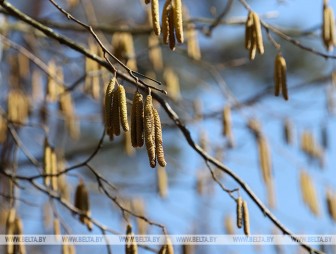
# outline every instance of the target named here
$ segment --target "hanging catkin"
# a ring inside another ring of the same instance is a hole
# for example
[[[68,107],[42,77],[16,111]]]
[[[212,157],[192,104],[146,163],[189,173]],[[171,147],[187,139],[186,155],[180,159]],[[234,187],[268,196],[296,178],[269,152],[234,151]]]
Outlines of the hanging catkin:
[[[158,113],[154,106],[152,110],[154,119],[155,138],[155,146],[157,159],[160,166],[164,167],[166,166],[166,162],[164,156],[163,144],[162,137],[162,130],[160,118]]]
[[[182,8],[182,0],[173,0],[173,8],[174,26],[176,34],[176,38],[179,43],[183,43],[184,39],[183,31],[183,27]]]
[[[267,183],[271,178],[271,161],[269,149],[266,139],[266,138],[260,135],[257,139],[258,145],[259,159],[260,167],[262,171],[262,174],[264,182]]]
[[[121,124],[124,131],[126,132],[130,129],[129,128],[127,113],[127,108],[126,95],[124,87],[121,85],[119,85],[118,88],[118,95],[119,109]]]
[[[136,130],[137,136],[136,134],[137,143],[138,147],[142,147],[144,143],[144,107],[143,98],[142,94],[139,93],[136,103]]]
[[[240,197],[238,197],[236,206],[236,213],[237,223],[237,227],[240,228],[243,226],[243,199]]]
[[[250,234],[250,230],[249,213],[247,204],[248,203],[244,200],[242,204],[243,216],[244,231],[245,235],[249,236],[248,235]]]
[[[167,196],[168,192],[168,179],[166,169],[165,167],[159,166],[157,170],[157,186],[158,192],[161,198],[165,198]]]
[[[89,196],[86,186],[85,186],[83,181],[81,180],[77,187],[76,186],[75,197],[74,206],[83,214],[80,214],[79,218],[82,223],[85,224],[90,231],[92,230],[92,222],[85,216],[89,216],[90,215],[90,211]]]
[[[116,79],[115,75],[110,81],[108,85],[107,86],[105,93],[104,110],[104,120],[106,129],[108,134],[110,133],[112,126],[111,116],[112,112],[112,103],[113,97],[112,95],[116,80]]]
[[[281,90],[284,100],[288,100],[287,84],[286,71],[286,62],[284,58],[281,54],[282,53],[278,53],[275,60],[274,78],[275,86],[275,96],[279,96]]]
[[[125,249],[125,253],[128,254],[137,254],[138,252],[138,248],[136,242],[134,238],[134,234],[133,234],[131,225],[129,224],[128,223],[126,230],[126,236],[128,237],[128,241],[126,242]]]
[[[170,27],[169,20],[169,14],[171,10],[171,0],[166,0],[166,1],[163,8],[162,15],[162,32],[163,42],[166,44],[170,43],[169,42],[169,32],[170,34],[169,27]]]
[[[44,156],[43,154],[44,160],[44,174],[47,175],[51,174],[52,173],[51,170],[52,165],[51,158],[51,147],[50,147],[48,142],[46,138],[44,141]],[[45,178],[44,176],[44,183],[46,186],[50,186],[51,181],[50,176],[46,176]]]
[[[161,31],[160,27],[159,14],[159,0],[151,0],[151,5],[152,19],[153,29],[155,34],[159,36]]]
[[[262,37],[261,26],[259,16],[258,17],[257,13],[254,12],[252,13],[253,17],[253,22],[255,34],[256,42],[257,47],[259,54],[264,54],[263,38]]]
[[[146,147],[149,159],[150,165],[153,169],[156,165],[156,159],[155,146],[154,119],[153,112],[152,97],[151,95],[147,95],[145,103],[144,116],[144,127],[145,139]]]
[[[334,46],[336,45],[335,25],[334,14],[332,9],[328,5],[328,1],[324,0],[323,9],[323,14],[322,33],[322,37],[324,45],[325,46],[327,50],[332,51]]]

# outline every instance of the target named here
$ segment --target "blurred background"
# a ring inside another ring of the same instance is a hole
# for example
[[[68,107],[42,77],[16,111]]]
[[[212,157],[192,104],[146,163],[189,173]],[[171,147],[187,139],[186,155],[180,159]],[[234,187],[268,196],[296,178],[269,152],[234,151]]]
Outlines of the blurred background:
[[[286,59],[289,100],[274,96],[274,61],[277,51],[263,28],[265,52],[252,61],[244,46],[245,22],[248,12],[240,1],[233,1],[230,9],[223,19],[223,23],[214,28],[210,36],[205,34],[211,22],[225,9],[228,1],[183,1],[185,24],[194,24],[196,37],[186,35],[186,44],[177,44],[174,52],[158,38],[151,39],[155,44],[149,45],[149,37],[153,37],[148,15],[148,7],[140,0],[111,1],[101,0],[58,1],[61,6],[81,21],[92,25],[106,47],[116,54],[112,38],[122,29],[130,31],[135,53],[126,57],[141,73],[161,81],[169,96],[163,95],[191,132],[193,139],[211,155],[221,161],[246,182],[256,194],[283,224],[296,234],[334,234],[335,224],[328,212],[327,193],[335,190],[335,122],[333,70],[335,62],[302,49],[270,31],[270,35],[281,47],[282,56]],[[20,128],[13,123],[13,128],[28,151],[39,163],[43,163],[43,145],[46,136],[59,157],[59,170],[83,162],[96,148],[104,129],[102,116],[103,92],[112,74],[88,60],[81,54],[43,35],[1,9],[1,83],[0,103],[3,117],[7,116],[9,91],[14,88],[21,90],[29,100],[29,115],[25,125]],[[136,149],[130,148],[123,134],[112,141],[105,137],[102,147],[89,163],[92,168],[115,186],[116,190],[109,187],[111,195],[116,196],[119,202],[129,209],[167,227],[169,234],[244,234],[235,224],[236,203],[213,179],[203,159],[190,147],[182,134],[159,104],[155,103],[160,115],[163,128],[163,139],[167,165],[165,169],[160,169],[163,175],[158,176],[158,169],[150,168],[145,148]],[[333,54],[325,49],[321,36],[323,1],[304,0],[246,1],[264,22],[273,26],[302,44],[325,54]],[[15,207],[23,222],[25,234],[53,234],[52,222],[55,215],[61,220],[62,232],[70,234],[102,234],[96,226],[90,233],[68,209],[33,187],[29,181],[20,180],[15,188]],[[65,194],[72,203],[76,187],[82,178],[89,191],[91,216],[121,234],[126,231],[126,222],[119,208],[99,188],[95,174],[83,165],[67,173],[63,180]],[[100,53],[90,34],[68,19],[48,1],[36,0],[14,0],[9,2],[28,15],[95,53]],[[1,145],[1,169],[15,168],[18,175],[33,176],[40,172],[8,136]],[[59,98],[52,99],[47,88],[52,79],[22,52],[22,47],[38,58],[60,79],[64,78],[62,89],[70,88],[73,108],[70,117],[60,110]],[[193,253],[305,253],[299,246],[236,246],[196,246]],[[257,141],[247,124],[252,119],[256,119],[268,143],[271,159],[272,187],[265,185],[260,167]],[[251,234],[282,234],[241,189],[238,193],[247,201],[250,213]],[[304,203],[301,183],[302,171],[308,174],[316,192],[317,214]],[[6,212],[13,203],[6,193],[10,185],[7,178],[1,176],[2,201],[1,230],[5,232]],[[133,226],[135,233],[162,234],[160,228],[126,215]],[[304,132],[313,137],[318,156],[307,155],[302,148],[302,136]],[[231,107],[232,139],[223,136],[223,108]],[[27,253],[61,253],[61,246],[27,246]],[[212,167],[223,185],[230,190],[241,187],[231,178]],[[104,246],[76,246],[77,253],[107,253]],[[188,53],[188,41],[197,38],[202,57]],[[129,114],[135,86],[120,79],[127,92]],[[292,143],[287,145],[284,135],[286,123],[292,135]],[[335,253],[333,246],[314,246],[328,253]],[[111,246],[113,253],[123,253],[124,246]],[[168,188],[157,185],[165,178],[167,173]],[[162,64],[154,61],[156,54],[162,54]],[[181,246],[175,246],[175,253],[184,253]],[[336,3],[330,0],[329,6],[335,10]],[[139,253],[153,253],[140,247]],[[165,1],[160,1],[161,11]],[[230,222],[234,229],[230,233]]]

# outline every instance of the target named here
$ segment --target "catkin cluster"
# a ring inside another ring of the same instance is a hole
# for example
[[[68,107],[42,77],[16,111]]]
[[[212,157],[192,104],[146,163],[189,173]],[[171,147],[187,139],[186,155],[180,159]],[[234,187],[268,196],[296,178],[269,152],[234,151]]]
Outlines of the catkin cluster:
[[[314,215],[318,216],[320,212],[319,209],[319,203],[317,197],[316,190],[312,180],[308,173],[306,171],[302,170],[300,173],[300,184],[302,197],[304,202],[308,207]]]
[[[89,195],[86,187],[82,179],[76,188],[75,195],[74,206],[83,214],[80,214],[79,219],[81,223],[85,224],[90,232],[92,229],[92,223],[90,219],[86,216],[90,216],[90,210]]]
[[[324,45],[325,46],[327,50],[332,51],[334,46],[336,45],[335,26],[335,21],[334,14],[332,8],[328,6],[328,0],[324,0],[323,9],[323,13],[322,32],[322,38]]]
[[[279,96],[281,90],[282,95],[285,100],[288,100],[287,82],[286,73],[286,62],[284,58],[281,54],[282,53],[278,53],[275,60],[274,68],[274,72],[275,92],[275,96]]]
[[[162,15],[162,27],[163,41],[165,44],[169,44],[170,49],[174,51],[175,47],[176,39],[179,43],[183,43],[184,39],[183,29],[182,6],[182,0],[166,0],[166,1],[163,8]]]
[[[107,87],[105,92],[104,109],[104,119],[106,131],[112,141],[114,136],[114,135],[119,136],[121,132],[120,125],[121,125],[123,129],[126,133],[129,129],[127,113],[126,93],[123,86],[118,84],[115,88],[116,81],[116,77],[113,77],[110,81]]]
[[[127,242],[125,246],[125,254],[136,254],[138,253],[138,249],[136,241],[131,240],[134,237],[134,235],[132,231],[132,226],[129,224],[128,223],[126,230],[126,235],[130,240],[130,241]]]
[[[260,20],[258,14],[252,11],[250,11],[247,18],[245,25],[245,48],[249,50],[249,56],[250,60],[254,60],[257,50],[259,54],[264,54],[263,38],[262,37],[261,25]]]
[[[15,208],[11,208],[8,213],[7,215],[6,224],[6,235],[22,235],[23,233],[23,226],[22,222],[20,218],[17,214]],[[22,242],[17,245],[15,245],[12,243],[8,243],[6,246],[6,253],[11,254],[15,253],[20,254],[25,254],[26,252],[25,246],[24,246],[23,242]]]
[[[236,211],[237,223],[237,227],[240,228],[244,226],[244,231],[245,235],[249,235],[250,233],[250,226],[249,217],[249,213],[247,205],[247,202],[240,197],[239,196],[237,200]]]
[[[162,131],[160,119],[158,112],[153,106],[152,101],[152,95],[147,95],[145,102],[144,109],[144,137],[147,151],[149,159],[150,165],[153,169],[156,165],[156,159],[161,167],[166,167],[166,162],[164,156],[163,146],[162,141]]]
[[[47,186],[51,187],[52,190],[57,191],[58,191],[58,178],[59,177],[55,176],[58,172],[58,167],[57,156],[55,151],[49,144],[47,140],[48,139],[45,139],[44,144],[44,174],[47,175],[54,175],[52,176],[45,176],[44,179],[44,184]]]

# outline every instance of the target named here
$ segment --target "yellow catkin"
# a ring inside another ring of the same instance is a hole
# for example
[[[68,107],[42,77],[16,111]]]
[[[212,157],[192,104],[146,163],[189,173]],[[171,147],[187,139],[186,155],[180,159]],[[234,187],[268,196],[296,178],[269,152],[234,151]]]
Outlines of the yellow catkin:
[[[57,85],[58,85],[54,79],[57,75],[57,68],[56,64],[54,60],[50,60],[48,64],[48,70],[49,72],[47,84],[47,99],[51,102],[55,102],[57,99],[58,94],[57,93]]]
[[[47,139],[45,139],[44,144],[44,166],[44,174],[47,175],[51,174],[52,169],[51,152],[52,154],[51,148],[48,143]],[[46,186],[50,186],[51,182],[51,180],[50,176],[46,176],[45,178],[44,176],[44,183]]]
[[[230,106],[226,106],[223,111],[223,135],[228,138],[230,138],[232,136],[231,123],[231,110]]]
[[[259,159],[260,167],[262,171],[262,174],[264,182],[267,183],[271,178],[271,162],[269,148],[265,137],[259,135],[257,141],[258,145]]]
[[[235,230],[234,229],[232,217],[228,215],[229,216],[225,216],[224,223],[226,233],[231,235],[235,234]]]
[[[171,10],[171,0],[166,0],[166,1],[163,8],[162,13],[162,32],[163,42],[164,44],[168,44],[169,42],[169,14]]]
[[[183,31],[183,27],[182,8],[182,0],[173,0],[173,8],[174,26],[176,34],[176,38],[179,43],[183,43],[184,39]]]
[[[131,69],[135,71],[137,70],[137,64],[135,56],[135,52],[132,34],[125,32],[118,32],[113,34],[112,41],[112,46],[113,50],[112,53],[119,59],[123,62]]]
[[[151,5],[152,21],[154,33],[157,35],[160,35],[161,29],[160,29],[159,12],[159,0],[151,0]]]
[[[281,90],[284,100],[288,100],[287,81],[286,74],[287,76],[286,71],[287,71],[286,62],[282,55],[279,53],[278,53],[275,60],[274,78],[275,86],[275,96],[279,96]]]
[[[113,133],[114,135],[119,136],[120,134],[120,121],[119,104],[119,96],[118,89],[116,89],[113,91],[113,95],[112,108],[111,117]]]
[[[127,108],[126,95],[124,87],[121,85],[119,85],[118,88],[118,95],[119,109],[121,125],[124,131],[126,132],[130,129],[129,128],[127,113]]]
[[[16,217],[14,222],[15,232],[14,234],[18,235],[22,235],[23,233],[23,225],[22,220],[18,217]],[[26,254],[26,251],[25,246],[23,242],[19,242],[21,243],[18,245],[15,253],[22,254]]]
[[[329,188],[328,190],[327,188],[326,195],[326,201],[328,213],[331,219],[336,220],[336,216],[335,218],[336,213],[335,208],[336,208],[334,204],[334,198],[332,193]]]
[[[197,61],[201,59],[201,52],[198,40],[197,31],[195,28],[195,25],[191,24],[188,24],[186,35],[187,39],[187,53],[189,57]]]
[[[75,195],[75,199],[74,204],[77,209],[82,213],[84,213],[79,216],[80,221],[87,226],[90,231],[92,228],[92,226],[90,220],[84,215],[85,213],[88,217],[90,213],[89,196],[86,186],[85,186],[83,181],[81,180],[79,184],[76,188]]]
[[[302,170],[300,173],[300,178],[301,194],[304,202],[308,207],[313,214],[317,216],[318,216],[320,212],[319,210],[319,206],[316,192],[315,187],[313,183],[311,178],[306,171]]]
[[[249,12],[247,19],[245,23],[245,47],[246,49],[250,49],[252,46],[253,28],[253,17],[252,12]]]
[[[336,44],[335,28],[334,19],[334,13],[332,9],[328,6],[328,2],[324,0],[323,9],[323,15],[322,32],[322,36],[323,42],[327,50],[331,51]]]
[[[166,166],[166,162],[164,156],[163,144],[162,137],[162,130],[160,118],[158,112],[155,108],[152,109],[154,120],[155,138],[155,145],[157,160],[160,166],[164,167]]]
[[[177,101],[181,99],[180,84],[179,79],[177,75],[171,68],[167,67],[168,68],[165,68],[163,75],[163,79],[166,85],[168,95],[169,95],[172,100]]]
[[[242,206],[243,213],[243,217],[244,231],[245,235],[250,235],[250,230],[249,213],[247,203],[246,201],[243,201]]]
[[[6,233],[7,235],[11,235],[15,234],[15,224],[16,212],[15,208],[11,208],[8,213],[6,221]],[[9,253],[14,253],[15,244],[14,246],[13,243],[8,243],[6,249],[8,254]]]
[[[1,114],[0,117],[0,144],[1,144],[6,140],[7,134],[7,121]]]
[[[175,50],[176,39],[175,35],[174,18],[174,7],[171,7],[171,8],[168,14],[169,14],[168,18],[169,28],[169,46],[171,50]]]
[[[148,40],[149,55],[149,59],[155,71],[161,71],[163,68],[163,62],[162,55],[159,38],[152,33],[149,37]]]
[[[164,198],[167,196],[168,192],[168,179],[166,169],[165,167],[159,166],[157,170],[157,186],[158,192],[160,196],[160,197]]]
[[[53,221],[53,227],[54,235],[55,235],[57,240],[58,240],[62,239],[60,237],[61,233],[60,222],[58,218],[55,218]]]
[[[243,226],[243,199],[241,197],[237,197],[239,198],[235,201],[237,202],[236,207],[236,213],[237,223],[237,227],[240,228]]]
[[[169,236],[167,236],[166,239],[166,254],[174,254],[174,250],[172,242]]]
[[[51,174],[54,175],[58,173],[57,166],[57,157],[56,153],[54,149],[52,149],[51,152]],[[57,176],[52,176],[51,179],[51,187],[54,191],[58,191],[58,181]]]
[[[267,197],[269,207],[273,209],[276,207],[276,201],[275,196],[274,187],[272,179],[270,180],[266,183]]]
[[[19,53],[18,56],[18,60],[19,74],[20,78],[25,79],[27,78],[30,72],[29,62],[29,58],[28,58],[23,54]]]
[[[136,135],[137,143],[138,147],[142,147],[144,143],[144,107],[143,98],[142,94],[139,93],[137,98],[136,105],[136,127],[137,137]]]
[[[145,216],[145,204],[143,199],[137,198],[132,200],[132,208],[136,213],[137,214],[141,216]],[[139,218],[136,218],[136,221],[138,230],[138,234],[143,235],[147,234],[148,224],[143,220]]]
[[[114,76],[110,81],[107,87],[105,92],[104,109],[104,117],[105,127],[107,131],[108,134],[112,126],[111,118],[112,104],[112,99],[113,99],[112,95],[115,84],[116,79]]]
[[[259,54],[263,54],[264,53],[263,38],[262,39],[261,25],[259,17],[257,13],[254,12],[252,13],[253,17],[253,22],[255,34],[256,39],[256,43]]]
[[[155,146],[154,119],[153,112],[152,97],[151,95],[147,95],[145,103],[144,114],[144,127],[145,139],[146,147],[149,159],[150,165],[153,169],[156,165],[156,159]]]

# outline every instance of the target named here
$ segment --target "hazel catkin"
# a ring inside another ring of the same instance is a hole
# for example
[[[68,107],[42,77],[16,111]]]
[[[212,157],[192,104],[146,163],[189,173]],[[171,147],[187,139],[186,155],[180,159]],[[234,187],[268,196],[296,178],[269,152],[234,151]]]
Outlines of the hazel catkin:
[[[146,147],[149,159],[150,165],[153,169],[156,165],[156,159],[155,146],[154,119],[153,112],[152,97],[151,95],[147,95],[145,103],[144,114],[144,125],[145,139]]]
[[[164,152],[162,142],[162,131],[160,118],[158,113],[156,109],[154,108],[152,109],[154,118],[155,137],[155,146],[157,159],[160,166],[164,167],[166,166],[166,162],[164,156]]]

